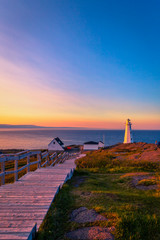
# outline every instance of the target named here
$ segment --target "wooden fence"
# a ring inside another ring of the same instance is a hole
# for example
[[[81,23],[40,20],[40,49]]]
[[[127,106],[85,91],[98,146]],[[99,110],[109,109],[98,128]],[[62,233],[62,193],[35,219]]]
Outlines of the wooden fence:
[[[5,176],[10,174],[14,174],[14,181],[17,181],[18,179],[18,173],[25,169],[26,169],[26,173],[30,172],[30,166],[33,165],[37,164],[37,168],[45,167],[48,166],[52,166],[57,163],[57,162],[62,163],[67,159],[73,156],[74,155],[67,152],[62,152],[58,154],[59,153],[55,152],[51,155],[50,156],[48,151],[43,152],[43,153],[40,151],[33,151],[27,150],[14,154],[1,154],[0,157],[1,171],[0,175],[1,181],[1,185],[4,185],[5,183]],[[14,170],[11,170],[7,169],[6,171],[6,165],[5,167],[7,161],[13,161],[14,163]],[[27,164],[26,164],[19,168],[18,166],[18,162],[23,159],[27,159]],[[36,156],[37,160],[32,162],[30,160],[31,156],[32,157],[35,156]]]

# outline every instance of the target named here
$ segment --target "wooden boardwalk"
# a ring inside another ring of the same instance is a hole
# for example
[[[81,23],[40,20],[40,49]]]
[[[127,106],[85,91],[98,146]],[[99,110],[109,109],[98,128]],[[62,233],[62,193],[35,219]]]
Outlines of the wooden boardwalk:
[[[4,239],[11,240],[15,239],[18,240],[29,240],[33,238],[37,228],[37,231],[47,213],[50,206],[59,190],[66,181],[71,178],[75,167],[74,159],[69,159],[62,164],[58,164],[53,167],[40,168],[33,172],[29,172],[13,184],[8,184],[0,186],[0,240]]]

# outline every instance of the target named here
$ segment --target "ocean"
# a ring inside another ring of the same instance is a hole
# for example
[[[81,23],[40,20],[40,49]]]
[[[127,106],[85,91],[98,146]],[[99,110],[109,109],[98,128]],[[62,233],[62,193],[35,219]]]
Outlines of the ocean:
[[[77,144],[78,145],[82,144],[87,141],[103,141],[104,139],[105,146],[108,146],[123,142],[124,134],[124,130],[59,130],[42,128],[40,129],[0,129],[0,149],[46,149],[49,143],[53,138],[58,137],[63,141],[65,145]],[[133,137],[135,142],[140,142],[155,143],[156,140],[160,142],[160,130],[133,130]]]

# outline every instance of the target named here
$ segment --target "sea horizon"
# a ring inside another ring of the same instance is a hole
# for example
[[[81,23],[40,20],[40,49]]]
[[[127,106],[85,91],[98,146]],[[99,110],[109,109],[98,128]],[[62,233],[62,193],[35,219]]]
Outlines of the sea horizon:
[[[9,129],[9,131],[13,129],[14,130],[48,130],[46,129],[51,130],[51,129],[56,130],[108,130],[106,131],[112,130],[110,131],[117,130],[124,130],[124,128],[110,129],[112,128],[97,128],[81,127],[44,127],[46,126],[42,127],[41,126],[31,127],[21,127],[21,125],[17,125],[20,127],[5,127],[5,128],[0,126],[0,131],[4,131],[2,130],[8,131]],[[133,130],[139,131],[137,130],[142,131],[160,131],[160,129],[139,129],[135,128],[131,130],[135,131]],[[10,125],[13,126],[15,125]]]
[[[110,146],[118,143],[122,143],[124,138],[124,129],[85,129],[48,129],[44,128],[36,129],[38,128],[32,129],[24,129],[20,128],[16,129],[14,128],[12,129],[0,129],[0,149],[46,149],[49,143],[53,138],[58,137],[63,141],[66,146],[75,144],[76,145],[82,145],[84,142],[92,140],[93,141],[104,141],[105,146]],[[155,141],[160,141],[160,130],[140,130],[132,129],[134,142],[138,142],[155,143]]]

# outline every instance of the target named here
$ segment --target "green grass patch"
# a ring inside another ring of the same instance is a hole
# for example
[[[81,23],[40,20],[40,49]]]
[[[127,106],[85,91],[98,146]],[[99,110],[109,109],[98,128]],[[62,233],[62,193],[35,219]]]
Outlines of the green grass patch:
[[[145,161],[145,159],[139,160],[139,157],[133,157],[132,154],[143,152],[143,149],[134,147],[134,149],[126,149],[121,146],[121,150],[116,147],[116,151],[110,151],[113,149],[102,149],[97,151],[87,152],[86,156],[76,160],[77,168],[72,179],[66,183],[57,196],[40,228],[38,235],[37,240],[49,240],[53,239],[62,240],[69,240],[65,237],[65,233],[82,227],[95,226],[108,227],[115,226],[115,231],[111,233],[115,236],[115,240],[160,240],[160,189],[143,191],[136,188],[132,183],[132,177],[136,176],[145,174],[145,172],[152,172],[152,178],[144,179],[138,183],[147,186],[152,185],[159,182],[160,165],[160,161]],[[70,221],[70,215],[73,210],[83,206],[89,209],[93,209],[107,218],[107,221],[80,224]]]
[[[148,240],[153,239],[151,240],[156,240],[160,239],[160,221],[157,217],[156,215],[148,215],[134,214],[134,213],[130,215],[123,215],[117,225],[116,234],[117,235],[116,239],[122,240],[120,239],[127,240]]]
[[[82,227],[93,226],[95,225],[105,227],[115,226],[116,230],[113,234],[114,234],[116,240],[147,240],[151,239],[158,240],[160,239],[160,197],[156,194],[159,190],[142,191],[130,186],[130,178],[122,178],[122,174],[97,173],[93,173],[85,169],[81,169],[76,171],[72,179],[66,183],[60,191],[50,209],[43,223],[40,228],[37,239],[38,240],[62,239],[67,240],[65,233]],[[82,206],[84,206],[90,209],[94,209],[108,219],[108,221],[79,224],[70,221],[70,212]],[[79,178],[84,178],[84,181],[76,187]]]
[[[45,219],[40,227],[37,238],[38,240],[65,239],[64,235],[67,230],[71,227],[68,223],[69,221],[69,214],[74,205],[74,198],[71,193],[71,189],[69,185],[70,184],[64,184],[63,188],[61,190],[60,194],[57,195],[54,202],[51,206],[49,211],[46,216]]]

